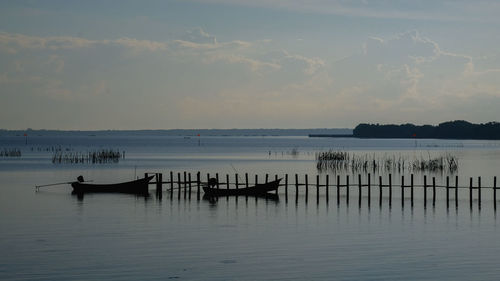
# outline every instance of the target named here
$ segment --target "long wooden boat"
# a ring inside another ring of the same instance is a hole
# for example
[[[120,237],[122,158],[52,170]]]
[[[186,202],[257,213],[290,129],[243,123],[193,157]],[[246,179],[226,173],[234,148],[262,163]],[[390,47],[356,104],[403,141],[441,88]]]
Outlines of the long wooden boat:
[[[281,179],[279,179],[267,183],[257,184],[254,186],[243,188],[236,189],[218,188],[208,185],[203,185],[203,189],[206,195],[213,196],[226,196],[243,195],[256,196],[260,196],[268,194],[268,192],[276,190],[279,186]]]
[[[148,194],[148,186],[149,182],[154,176],[147,177],[127,182],[112,184],[91,184],[79,181],[71,183],[73,189],[73,193],[79,194],[88,193],[118,193],[141,194]]]

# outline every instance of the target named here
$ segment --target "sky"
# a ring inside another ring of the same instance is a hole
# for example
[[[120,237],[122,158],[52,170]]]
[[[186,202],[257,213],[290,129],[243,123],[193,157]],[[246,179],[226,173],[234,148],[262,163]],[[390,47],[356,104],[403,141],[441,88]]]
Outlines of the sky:
[[[96,1],[14,1],[0,0],[0,129],[60,129],[65,130],[243,128],[352,128],[361,123],[394,123],[435,124],[451,120],[465,120],[476,123],[500,120],[500,1],[492,0],[467,1],[411,0],[394,1],[382,0],[272,0]]]

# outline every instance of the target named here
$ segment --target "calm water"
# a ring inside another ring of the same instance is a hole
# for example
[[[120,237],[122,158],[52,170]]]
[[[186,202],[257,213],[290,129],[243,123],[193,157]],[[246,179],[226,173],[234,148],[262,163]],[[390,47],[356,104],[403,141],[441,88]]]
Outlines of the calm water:
[[[492,186],[493,176],[500,176],[500,142],[491,141],[313,139],[302,137],[204,137],[200,138],[168,137],[99,137],[76,138],[30,137],[26,146],[24,137],[1,137],[0,148],[19,148],[23,154],[21,158],[0,158],[0,280],[308,280],[498,280],[500,276],[498,261],[500,257],[500,231],[497,227],[497,211],[493,210],[492,190],[483,190],[481,209],[475,199],[470,210],[467,189],[460,190],[457,208],[454,200],[447,210],[444,190],[439,188],[435,207],[429,202],[425,209],[421,189],[415,189],[416,199],[412,208],[408,196],[402,208],[399,188],[394,187],[391,208],[385,192],[379,207],[378,188],[373,188],[370,207],[364,190],[361,206],[357,200],[357,188],[352,189],[348,205],[343,191],[338,205],[335,190],[331,189],[328,202],[323,189],[317,202],[315,187],[311,187],[307,202],[302,190],[296,201],[294,188],[290,188],[287,198],[282,188],[279,201],[250,198],[221,198],[215,202],[197,200],[194,192],[190,198],[178,200],[164,193],[162,201],[153,195],[148,198],[116,194],[86,195],[82,201],[71,195],[69,186],[48,187],[35,194],[34,185],[70,181],[78,175],[100,182],[114,182],[131,179],[147,172],[163,172],[165,181],[169,171],[232,174],[249,172],[251,179],[257,173],[262,180],[265,173],[282,175],[299,173],[302,182],[305,174],[309,174],[310,182],[314,185],[316,172],[314,153],[331,149],[345,150],[358,154],[395,155],[403,157],[426,157],[451,152],[459,158],[459,183],[467,186],[469,177],[481,176],[483,186]],[[51,164],[52,146],[74,151],[89,151],[101,148],[112,148],[127,152],[119,164],[94,165],[86,164]],[[442,184],[447,174],[428,174]],[[394,174],[394,185],[400,184],[400,174]],[[416,183],[422,183],[422,174],[415,174]],[[298,155],[289,154],[294,148],[299,151]],[[355,183],[358,176],[351,173],[351,178]],[[331,183],[336,175],[330,173]]]

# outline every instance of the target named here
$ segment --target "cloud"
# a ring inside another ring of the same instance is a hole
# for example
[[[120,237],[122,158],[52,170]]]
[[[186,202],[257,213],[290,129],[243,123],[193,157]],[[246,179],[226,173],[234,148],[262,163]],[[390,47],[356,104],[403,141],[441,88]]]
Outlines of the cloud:
[[[198,27],[193,29],[186,32],[185,37],[183,40],[184,41],[203,44],[211,44],[216,45],[217,43],[216,37],[204,31],[201,27]]]
[[[265,70],[278,70],[282,67],[279,64],[268,62],[261,61],[244,57],[245,56],[230,54],[217,54],[215,55],[210,55],[202,60],[206,63],[212,63],[217,61],[221,61],[233,64],[240,64],[247,65],[254,72],[259,72]]]
[[[337,102],[344,105],[339,110],[354,120],[366,121],[350,114],[346,109],[361,111],[372,120],[394,122],[427,122],[433,118],[440,118],[432,122],[438,122],[456,114],[453,119],[463,117],[462,111],[469,106],[471,111],[476,112],[476,122],[491,121],[491,116],[481,111],[474,99],[489,100],[488,97],[500,97],[500,87],[496,81],[500,81],[500,60],[495,62],[492,57],[486,58],[487,64],[468,54],[463,54],[443,49],[437,41],[424,36],[415,29],[386,38],[370,36],[363,45],[362,52],[333,63],[329,69],[332,78],[331,91]]]
[[[55,51],[60,50],[79,49],[95,47],[99,45],[105,45],[120,46],[142,51],[150,51],[167,50],[167,43],[163,42],[158,42],[147,40],[140,40],[128,38],[121,38],[113,40],[91,40],[79,37],[63,36],[51,36],[47,37],[31,36],[20,34],[13,34],[5,32],[0,32],[0,50],[4,50],[8,53],[16,53],[21,50],[25,49],[40,50],[50,50]]]

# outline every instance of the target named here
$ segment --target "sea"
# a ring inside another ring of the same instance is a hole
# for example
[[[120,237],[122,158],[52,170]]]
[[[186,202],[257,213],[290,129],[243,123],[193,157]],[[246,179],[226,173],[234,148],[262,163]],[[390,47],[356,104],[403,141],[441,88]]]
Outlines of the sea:
[[[317,138],[305,136],[150,136],[144,135],[78,136],[19,136],[0,136],[0,152],[20,152],[21,156],[0,156],[0,280],[325,280],[500,280],[500,232],[493,188],[495,176],[500,176],[500,141],[479,140]],[[86,194],[83,198],[73,195],[69,184],[42,187],[36,192],[36,185],[72,182],[80,175],[96,183],[112,183],[133,180],[147,173],[162,173],[164,181],[170,181],[170,171],[175,176],[186,173],[194,178],[199,171],[203,181],[217,174],[223,182],[228,174],[231,182],[244,182],[246,172],[252,185],[256,175],[261,183],[267,174],[270,179],[288,177],[288,188],[280,187],[277,198],[227,197],[209,200],[198,197],[195,188],[186,196],[168,192],[169,184],[164,184],[162,197],[156,196],[154,184],[150,186],[150,197],[121,194]],[[377,160],[378,166],[318,170],[316,157],[320,152],[346,152],[353,159]],[[102,163],[64,161],[64,156],[85,155],[102,150],[120,152],[119,160]],[[424,161],[441,157],[457,159],[458,169],[419,170],[411,165],[417,160]],[[425,199],[422,185],[424,176],[429,185],[434,177],[437,187],[434,199],[431,186]],[[352,185],[349,195],[342,186],[337,198],[337,176],[344,185],[348,176]],[[454,189],[450,189],[448,202],[445,188],[448,177],[449,186],[459,185],[457,199]],[[481,201],[477,187],[470,200],[470,180],[475,188],[481,181]],[[415,187],[412,201],[409,185],[412,173]],[[379,193],[379,178],[384,183],[382,198]],[[387,186],[390,173],[392,181],[392,196]],[[295,174],[301,184],[296,195]],[[307,174],[309,187],[306,195],[304,183]],[[371,192],[368,198],[368,176],[371,181]],[[362,182],[361,195],[358,186],[359,176]],[[329,186],[324,186],[328,174]],[[401,182],[406,186],[401,193]],[[321,186],[316,188],[317,178]]]

